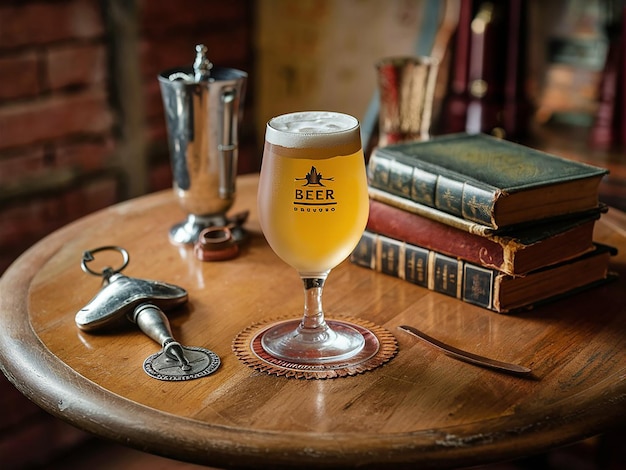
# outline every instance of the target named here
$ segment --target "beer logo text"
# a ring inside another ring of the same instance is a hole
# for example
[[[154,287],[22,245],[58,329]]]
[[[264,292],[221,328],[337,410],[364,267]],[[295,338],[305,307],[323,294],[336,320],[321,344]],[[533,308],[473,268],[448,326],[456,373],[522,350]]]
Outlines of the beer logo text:
[[[294,196],[294,211],[303,212],[333,212],[337,203],[334,196],[334,190],[325,186],[324,181],[334,181],[334,177],[324,178],[322,174],[318,172],[316,168],[312,166],[310,171],[303,178],[295,178],[296,181],[306,181],[301,188],[296,188]]]

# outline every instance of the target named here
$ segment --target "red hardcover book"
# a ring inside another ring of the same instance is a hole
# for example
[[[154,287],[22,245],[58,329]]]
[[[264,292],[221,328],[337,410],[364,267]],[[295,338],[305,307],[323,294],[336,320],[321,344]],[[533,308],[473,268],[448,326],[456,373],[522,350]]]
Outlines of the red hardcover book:
[[[534,270],[576,257],[593,249],[593,230],[595,222],[600,216],[599,212],[588,214],[568,220],[561,220],[550,223],[534,225],[517,230],[514,235],[475,234],[376,200],[370,198],[370,212],[367,228],[372,232],[433,250],[514,276],[520,276]]]

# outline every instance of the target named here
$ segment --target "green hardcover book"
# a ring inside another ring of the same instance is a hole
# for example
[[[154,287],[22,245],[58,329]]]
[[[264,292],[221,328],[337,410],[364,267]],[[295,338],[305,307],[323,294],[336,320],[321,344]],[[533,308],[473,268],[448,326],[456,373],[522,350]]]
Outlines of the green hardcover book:
[[[437,137],[428,141],[403,143],[376,149],[372,154],[368,166],[369,185],[382,191],[481,225],[497,229],[594,209],[599,206],[598,189],[601,180],[608,170],[562,158],[518,144],[483,134],[473,135],[462,133]]]
[[[615,275],[609,271],[609,258],[617,252],[614,248],[605,245],[597,244],[594,250],[573,259],[534,271],[523,277],[514,277],[495,270],[471,263],[422,247],[371,232],[366,230],[357,246],[349,258],[352,263],[384,274],[402,279],[422,287],[501,313],[508,313],[533,307],[541,303],[547,302],[614,279]]]

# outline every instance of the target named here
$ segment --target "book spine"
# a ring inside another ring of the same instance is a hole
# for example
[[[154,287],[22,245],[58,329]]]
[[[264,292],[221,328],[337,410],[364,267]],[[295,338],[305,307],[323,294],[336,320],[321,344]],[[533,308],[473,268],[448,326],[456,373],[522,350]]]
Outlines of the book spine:
[[[430,250],[370,232],[366,230],[349,258],[352,263],[398,278],[443,294],[448,295],[491,310],[498,311],[494,306],[494,294],[499,278],[496,271],[479,266]]]
[[[479,187],[463,179],[438,173],[435,167],[418,161],[408,164],[399,161],[392,156],[386,155],[383,151],[377,150],[372,155],[368,164],[368,177],[370,186],[473,222],[491,227],[498,228],[493,216],[495,203],[500,194],[496,189],[492,190]]]

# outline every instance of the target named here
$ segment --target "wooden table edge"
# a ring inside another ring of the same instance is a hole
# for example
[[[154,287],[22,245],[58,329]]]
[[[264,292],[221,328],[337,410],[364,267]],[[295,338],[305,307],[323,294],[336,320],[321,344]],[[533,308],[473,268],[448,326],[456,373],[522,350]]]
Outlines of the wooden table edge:
[[[290,439],[290,434],[265,431],[253,431],[214,425],[161,412],[113,394],[77,373],[55,356],[40,340],[30,324],[27,301],[31,282],[38,271],[62,246],[62,240],[81,229],[98,212],[56,231],[33,246],[9,267],[0,280],[0,312],[7,327],[0,335],[0,367],[11,383],[28,398],[43,409],[81,429],[134,448],[175,459],[220,467],[257,468],[271,464],[275,468],[317,468],[348,467],[372,468],[383,464],[408,465],[422,464],[431,468],[469,465],[512,458],[521,444],[532,453],[539,452],[597,434],[623,423],[623,416],[601,412],[607,406],[626,404],[626,370],[622,370],[593,387],[552,406],[550,415],[529,415],[526,420],[529,424],[521,427],[511,415],[490,420],[489,432],[476,433],[474,426],[466,425],[393,434],[372,433],[356,436],[350,433],[294,433],[299,439]],[[605,216],[607,222],[622,227],[626,214],[612,208]],[[306,448],[290,445],[291,441],[300,442],[303,434],[307,435],[309,444]],[[581,435],[580,423],[584,419],[586,428]],[[161,197],[153,194],[143,198]],[[475,452],[480,447],[481,457]],[[78,388],[80,397],[74,393]]]

